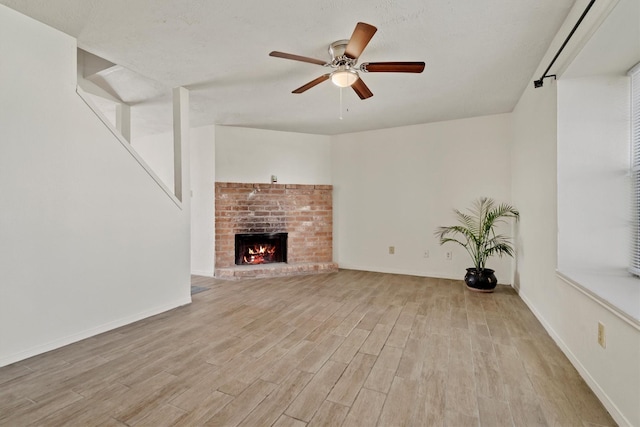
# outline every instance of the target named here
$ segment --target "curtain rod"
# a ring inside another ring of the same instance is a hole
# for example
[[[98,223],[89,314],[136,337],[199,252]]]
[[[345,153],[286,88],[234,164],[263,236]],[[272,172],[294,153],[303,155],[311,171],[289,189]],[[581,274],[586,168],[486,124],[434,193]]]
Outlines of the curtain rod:
[[[554,64],[556,60],[567,44],[583,20],[595,2],[597,0],[591,0],[567,37],[561,46],[549,65],[539,80],[534,80],[534,88],[538,88],[543,86],[543,80],[550,77],[557,78],[556,74],[549,75],[547,74],[551,68]]]

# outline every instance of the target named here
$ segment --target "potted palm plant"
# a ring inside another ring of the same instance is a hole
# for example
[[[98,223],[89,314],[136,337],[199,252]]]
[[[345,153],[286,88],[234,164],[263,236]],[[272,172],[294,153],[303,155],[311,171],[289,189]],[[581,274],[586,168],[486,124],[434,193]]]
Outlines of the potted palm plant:
[[[502,257],[503,255],[514,256],[514,249],[508,237],[501,234],[496,234],[495,228],[499,223],[504,222],[509,218],[519,219],[519,212],[512,206],[508,204],[498,204],[491,198],[483,197],[474,201],[472,207],[465,213],[454,209],[459,225],[437,227],[435,234],[439,239],[441,245],[451,242],[461,245],[469,254],[473,262],[474,266],[468,269],[464,279],[468,289],[481,292],[492,292],[497,284],[494,270],[485,267],[488,258],[495,255]]]

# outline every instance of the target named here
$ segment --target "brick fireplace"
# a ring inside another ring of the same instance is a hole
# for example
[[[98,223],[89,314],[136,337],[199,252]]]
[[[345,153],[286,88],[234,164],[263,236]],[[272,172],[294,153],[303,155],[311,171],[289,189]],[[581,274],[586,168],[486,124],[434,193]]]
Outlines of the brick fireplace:
[[[230,279],[320,273],[337,271],[337,264],[332,262],[332,185],[270,184],[215,182],[215,277]],[[252,265],[236,265],[236,235],[248,234],[255,235],[262,233],[270,234],[281,233],[288,233],[287,253],[286,262]]]

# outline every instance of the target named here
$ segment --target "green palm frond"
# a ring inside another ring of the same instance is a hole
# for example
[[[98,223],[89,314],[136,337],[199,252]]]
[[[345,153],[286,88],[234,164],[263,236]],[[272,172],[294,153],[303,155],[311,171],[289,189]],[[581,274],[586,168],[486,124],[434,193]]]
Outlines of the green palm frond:
[[[437,231],[436,230],[436,235],[440,237],[441,240],[445,239],[449,235],[454,235],[459,234],[465,237],[467,242],[472,241],[477,241],[478,235],[474,234],[472,230],[461,225],[445,227],[439,227]]]
[[[513,248],[510,243],[505,242],[490,247],[485,250],[487,257],[495,255],[501,256],[506,255],[513,257],[514,253]]]
[[[471,257],[477,270],[484,268],[486,261],[490,256],[497,255],[501,257],[505,255],[513,257],[515,252],[510,240],[506,236],[494,234],[496,225],[510,218],[519,219],[519,212],[511,205],[504,203],[497,205],[493,199],[482,197],[473,202],[472,207],[468,209],[468,214],[454,209],[459,225],[437,228],[434,234],[438,237],[441,245],[450,242],[454,242],[464,247]]]
[[[505,222],[506,218],[519,218],[519,213],[516,209],[509,205],[505,204],[502,204],[494,209],[493,209],[486,212],[486,220],[485,227],[490,225],[491,226],[499,222]]]
[[[478,237],[481,233],[480,229],[480,225],[474,216],[467,214],[465,214],[457,210],[454,210],[458,218],[458,222],[470,232],[474,236]]]

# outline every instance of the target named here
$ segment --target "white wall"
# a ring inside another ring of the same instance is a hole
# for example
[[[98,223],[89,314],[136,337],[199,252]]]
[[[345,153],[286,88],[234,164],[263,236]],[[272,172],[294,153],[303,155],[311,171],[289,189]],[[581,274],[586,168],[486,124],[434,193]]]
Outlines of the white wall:
[[[477,197],[489,196],[500,202],[510,203],[510,159],[509,150],[512,135],[509,114],[490,116],[334,136],[332,142],[332,157],[334,196],[334,261],[344,268],[460,279],[464,276],[466,268],[473,266],[467,254],[461,246],[440,246],[433,234],[437,226],[455,224],[452,208],[467,209]],[[511,258],[491,258],[486,267],[495,268],[499,283],[512,283]],[[453,250],[453,259],[446,262],[444,254]],[[395,246],[395,255],[388,254],[389,246]],[[424,251],[429,251],[429,258],[424,257]]]
[[[565,268],[603,268],[627,270],[629,258],[629,225],[631,210],[629,199],[631,188],[629,178],[630,152],[629,148],[630,132],[630,91],[629,78],[625,76],[598,76],[575,79],[562,79],[558,84],[558,257],[558,265],[561,272]]]
[[[191,155],[191,249],[191,273],[213,277],[215,264],[214,239],[215,221],[214,204],[215,196],[214,192],[215,176],[215,126],[207,126],[191,129],[190,139]]]
[[[191,188],[189,193],[191,204],[191,274],[213,277],[214,271],[214,226],[215,222],[214,203],[215,165],[215,126],[211,125],[190,129],[190,175]],[[131,145],[144,161],[169,189],[173,189],[174,171],[174,159],[173,132],[138,137],[133,140]]]
[[[215,181],[223,182],[269,183],[272,175],[277,175],[279,184],[316,184],[331,185],[331,172],[330,137],[326,136],[245,128],[222,126],[216,126],[215,135]]]
[[[75,92],[76,64],[76,44],[74,39],[0,5],[0,40],[12,40],[0,44],[0,126],[2,137],[0,148],[0,186],[2,197],[0,215],[0,366],[19,360],[186,303],[190,302],[188,202],[180,208],[94,114]]]
[[[543,88],[535,89],[529,84],[513,113],[514,131],[515,136],[512,151],[513,202],[521,211],[518,238],[519,253],[516,274],[520,295],[559,345],[620,425],[640,425],[640,407],[637,400],[640,395],[640,335],[637,324],[609,309],[600,301],[556,275],[557,240],[557,169],[557,84],[551,79],[546,79]],[[538,79],[588,2],[580,0],[576,4],[531,80]],[[606,325],[607,347],[603,349],[597,345],[597,324],[600,320]],[[595,8],[590,14],[591,20],[604,10]],[[574,43],[562,54],[571,57]]]
[[[173,132],[164,133],[137,137],[131,140],[131,145],[147,164],[169,189],[174,189],[174,151]]]

